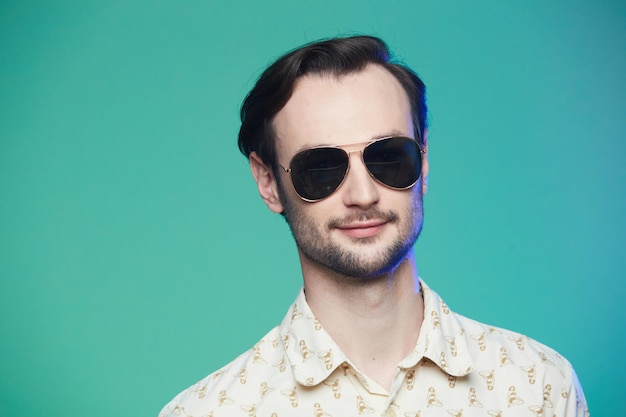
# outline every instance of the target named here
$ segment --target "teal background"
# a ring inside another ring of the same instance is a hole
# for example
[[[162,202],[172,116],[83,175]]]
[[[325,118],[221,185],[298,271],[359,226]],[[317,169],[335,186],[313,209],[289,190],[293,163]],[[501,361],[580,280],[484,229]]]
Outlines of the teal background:
[[[622,1],[281,1],[115,1],[0,2],[0,416],[154,416],[174,395],[248,348],[282,318],[302,283],[295,248],[285,222],[267,210],[257,194],[245,160],[236,149],[239,104],[263,68],[282,53],[305,42],[339,34],[368,33],[383,37],[401,59],[414,68],[427,83],[431,115],[430,144],[431,171],[424,230],[416,248],[421,275],[456,311],[482,321],[520,331],[558,350],[575,365],[593,415],[620,415],[626,407],[623,385],[625,366],[626,175],[626,2]]]

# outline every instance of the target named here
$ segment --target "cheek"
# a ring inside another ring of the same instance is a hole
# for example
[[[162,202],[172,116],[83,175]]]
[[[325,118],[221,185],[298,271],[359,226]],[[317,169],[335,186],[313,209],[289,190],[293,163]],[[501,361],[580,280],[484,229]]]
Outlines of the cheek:
[[[415,186],[403,193],[402,197],[395,200],[395,206],[391,206],[391,209],[396,211],[402,218],[402,223],[408,224],[420,220],[423,215],[423,200],[421,190],[421,184],[419,181]]]
[[[386,207],[392,210],[400,210],[414,206],[422,200],[421,187],[421,181],[419,180],[414,186],[407,190],[396,190],[385,188],[384,187],[385,193],[381,195],[381,203]]]
[[[278,191],[284,210],[282,214],[286,216],[288,223],[293,226],[297,225],[301,228],[309,228],[313,226],[317,223],[318,214],[316,214],[317,207],[314,207],[320,203],[308,203],[304,201],[298,196],[290,182],[286,184],[284,180],[282,183],[278,184]]]
[[[296,193],[291,182],[290,174],[282,172],[275,173],[276,181],[277,192],[280,199],[286,211],[290,210],[296,207],[301,201],[299,197]]]

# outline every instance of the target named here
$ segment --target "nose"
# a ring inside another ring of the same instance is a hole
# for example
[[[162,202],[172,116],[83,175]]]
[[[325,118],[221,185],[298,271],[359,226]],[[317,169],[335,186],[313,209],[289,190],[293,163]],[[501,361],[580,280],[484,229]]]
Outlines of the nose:
[[[371,177],[364,163],[360,152],[350,152],[349,170],[342,186],[343,198],[344,204],[349,207],[358,207],[363,209],[367,209],[378,202],[380,197],[379,192],[378,185],[375,180]]]

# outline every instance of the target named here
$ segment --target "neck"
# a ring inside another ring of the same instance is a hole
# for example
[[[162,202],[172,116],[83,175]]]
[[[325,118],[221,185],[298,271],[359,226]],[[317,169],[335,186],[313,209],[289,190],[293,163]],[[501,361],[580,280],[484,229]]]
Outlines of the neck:
[[[328,333],[357,368],[388,390],[396,372],[398,362],[407,356],[415,346],[423,318],[423,304],[414,257],[410,256],[401,263],[393,272],[374,278],[359,278],[338,276],[318,268],[303,266],[304,286],[308,303],[316,317]]]

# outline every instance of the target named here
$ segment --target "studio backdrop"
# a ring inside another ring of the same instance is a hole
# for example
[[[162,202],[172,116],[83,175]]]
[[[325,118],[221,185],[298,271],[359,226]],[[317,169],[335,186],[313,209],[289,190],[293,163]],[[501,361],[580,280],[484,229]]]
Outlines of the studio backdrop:
[[[430,112],[429,148],[430,174],[423,232],[415,248],[420,274],[457,312],[487,323],[516,330],[556,349],[575,365],[593,415],[622,415],[626,402],[622,391],[625,362],[626,180],[626,6],[624,1],[326,1],[4,1],[0,6],[0,416],[154,416],[174,395],[243,352],[280,321],[302,284],[295,245],[283,218],[268,211],[257,193],[246,159],[237,150],[239,105],[265,66],[286,51],[310,41],[338,35],[371,34],[384,38],[399,60],[414,68],[426,82]]]

